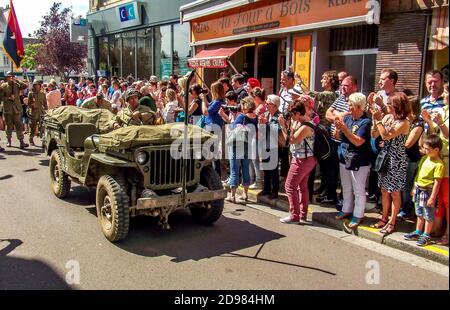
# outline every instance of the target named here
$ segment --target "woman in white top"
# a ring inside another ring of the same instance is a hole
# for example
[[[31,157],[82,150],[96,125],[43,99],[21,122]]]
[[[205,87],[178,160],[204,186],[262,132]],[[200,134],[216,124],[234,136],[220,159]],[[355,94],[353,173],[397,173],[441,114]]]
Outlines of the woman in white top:
[[[163,117],[165,121],[165,123],[171,123],[175,122],[176,115],[179,105],[176,94],[175,90],[171,89],[167,89],[166,96],[165,104],[163,112]]]
[[[288,175],[286,180],[285,189],[288,196],[290,207],[290,215],[279,220],[283,223],[292,224],[298,224],[307,219],[309,199],[308,182],[308,178],[312,170],[316,165],[317,161],[313,154],[314,146],[314,131],[311,126],[314,126],[307,108],[308,103],[305,97],[301,97],[294,101],[290,114],[294,124],[289,135],[284,117],[280,114],[279,123],[282,129],[283,134],[289,142],[292,158]]]

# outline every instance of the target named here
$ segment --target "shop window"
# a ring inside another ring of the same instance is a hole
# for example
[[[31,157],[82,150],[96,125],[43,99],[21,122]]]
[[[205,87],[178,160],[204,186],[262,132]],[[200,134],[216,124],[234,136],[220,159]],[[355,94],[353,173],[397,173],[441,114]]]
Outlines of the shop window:
[[[109,52],[110,48],[109,44],[108,37],[101,37],[99,40],[99,70],[108,70],[109,64]]]
[[[359,91],[367,95],[374,90],[375,83],[376,65],[376,54],[362,54],[358,55],[342,55],[332,56],[330,62],[332,69],[338,71],[345,71],[356,78],[358,82],[358,87]]]
[[[121,56],[121,39],[120,35],[115,35],[110,37],[110,72],[111,76],[120,76],[121,74],[120,70]]]
[[[174,25],[174,38],[173,61],[173,73],[179,75],[184,75],[191,71],[187,65],[187,59],[191,57],[191,50],[190,45],[185,43],[189,41],[189,31],[190,27],[187,23],[182,25],[178,24]]]
[[[339,51],[356,50],[371,49],[378,48],[378,25],[359,25],[357,26],[331,29],[330,38],[330,52]]]
[[[155,27],[154,37],[155,51],[155,71],[156,75],[163,79],[168,79],[172,71],[172,25],[166,25],[168,26]]]
[[[130,75],[135,76],[135,64],[136,42],[135,31],[131,32],[127,32],[122,34],[122,77],[126,77]]]
[[[153,72],[153,31],[150,27],[149,29],[145,29],[137,31],[137,38],[138,56],[137,60],[138,64],[138,78],[141,79],[149,78],[149,77]]]

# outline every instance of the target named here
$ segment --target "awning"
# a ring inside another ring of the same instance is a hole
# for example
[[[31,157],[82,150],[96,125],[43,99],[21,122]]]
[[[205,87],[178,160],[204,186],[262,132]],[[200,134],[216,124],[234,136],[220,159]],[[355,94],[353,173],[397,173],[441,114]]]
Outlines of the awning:
[[[222,48],[211,50],[203,50],[198,53],[194,58],[188,59],[188,66],[193,69],[202,68],[213,68],[217,69],[224,68],[228,67],[229,65],[228,59],[242,47],[238,47],[228,48]]]
[[[449,14],[448,7],[437,8],[433,9],[432,24],[430,38],[429,50],[441,50],[449,46]]]

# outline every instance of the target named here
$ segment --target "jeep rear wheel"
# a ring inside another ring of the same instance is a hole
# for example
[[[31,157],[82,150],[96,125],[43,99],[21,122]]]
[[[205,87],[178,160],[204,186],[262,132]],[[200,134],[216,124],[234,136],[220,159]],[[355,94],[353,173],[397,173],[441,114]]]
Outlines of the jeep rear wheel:
[[[101,177],[97,185],[96,200],[96,206],[97,214],[103,233],[108,240],[112,242],[116,242],[123,239],[127,236],[129,228],[129,200],[126,189],[126,184],[123,178],[114,176],[105,175]]]
[[[67,197],[70,191],[71,186],[71,182],[68,175],[63,171],[61,163],[61,156],[59,150],[53,150],[50,160],[50,177],[52,190],[56,197],[62,199]]]
[[[216,200],[214,201],[204,202],[201,207],[197,204],[190,207],[190,211],[194,219],[198,221],[203,224],[211,224],[217,221],[221,216],[223,211],[224,205],[224,200]],[[223,186],[220,177],[213,168],[209,166],[203,168],[201,172],[201,178],[200,183],[204,186],[211,190],[222,190]]]

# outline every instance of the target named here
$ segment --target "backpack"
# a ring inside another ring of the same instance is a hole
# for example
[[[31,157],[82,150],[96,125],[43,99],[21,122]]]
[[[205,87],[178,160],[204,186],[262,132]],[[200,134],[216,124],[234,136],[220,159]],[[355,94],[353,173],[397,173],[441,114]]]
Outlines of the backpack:
[[[331,146],[331,140],[330,135],[326,127],[320,124],[316,125],[307,122],[303,124],[307,126],[314,130],[314,147],[313,152],[315,157],[319,160],[325,160],[331,156],[332,149]],[[305,139],[305,144],[311,149],[306,140]]]

